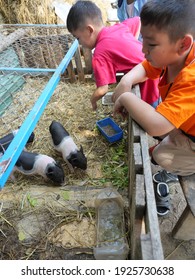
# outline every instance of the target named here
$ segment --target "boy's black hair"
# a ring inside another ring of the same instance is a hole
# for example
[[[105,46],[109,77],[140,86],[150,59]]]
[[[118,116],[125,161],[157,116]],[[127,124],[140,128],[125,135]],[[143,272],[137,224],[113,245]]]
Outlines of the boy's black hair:
[[[95,24],[101,23],[103,22],[102,18],[102,14],[100,8],[94,3],[90,1],[80,0],[76,2],[75,2],[71,8],[68,14],[66,23],[68,31],[71,33],[76,30],[81,29],[85,26],[88,20],[89,20]]]
[[[170,41],[176,41],[181,38],[183,38],[186,34],[190,34],[195,38],[195,0],[149,0],[142,8],[140,15],[141,21],[142,26],[153,25],[160,30],[168,32],[169,37]]]

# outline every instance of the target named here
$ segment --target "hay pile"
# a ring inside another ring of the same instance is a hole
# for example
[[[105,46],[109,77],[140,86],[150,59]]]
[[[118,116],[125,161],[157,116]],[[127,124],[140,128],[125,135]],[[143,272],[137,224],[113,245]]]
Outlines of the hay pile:
[[[35,1],[29,0],[0,0],[0,11],[6,23],[11,24],[57,24],[59,19],[55,13],[52,3],[55,1],[53,0],[33,0]],[[93,0],[98,6],[101,9],[104,22],[106,22],[107,18],[107,10],[111,8],[110,1],[108,0]],[[76,0],[60,0],[56,2],[64,3],[73,4]]]
[[[0,0],[0,11],[3,16],[5,19],[6,23],[13,24],[17,24],[15,23],[22,24],[53,24],[57,23],[57,16],[56,16],[51,4],[54,1],[50,0],[33,0],[35,1],[29,0]]]

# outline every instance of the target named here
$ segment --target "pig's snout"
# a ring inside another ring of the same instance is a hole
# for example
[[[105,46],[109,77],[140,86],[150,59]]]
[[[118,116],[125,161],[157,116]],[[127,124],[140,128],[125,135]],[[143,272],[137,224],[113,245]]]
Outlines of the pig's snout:
[[[55,163],[50,163],[47,165],[46,172],[46,176],[55,183],[58,184],[63,184],[65,180],[65,177],[63,169],[59,163],[53,162]]]
[[[72,166],[75,167],[79,168],[83,170],[86,170],[87,168],[87,159],[83,152],[83,150],[82,145],[79,151],[78,149],[75,154],[75,152],[70,154],[68,158],[67,159]]]

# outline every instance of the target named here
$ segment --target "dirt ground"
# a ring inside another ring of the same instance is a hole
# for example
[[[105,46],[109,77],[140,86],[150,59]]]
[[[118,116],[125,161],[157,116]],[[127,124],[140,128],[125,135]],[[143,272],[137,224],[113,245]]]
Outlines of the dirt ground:
[[[35,130],[36,141],[28,149],[32,151],[46,153],[62,162],[66,176],[66,183],[60,187],[55,187],[38,176],[28,177],[21,174],[16,174],[16,182],[9,180],[0,193],[0,259],[94,259],[93,250],[96,238],[94,201],[97,194],[103,187],[113,185],[114,179],[102,170],[103,163],[108,162],[112,164],[109,153],[113,149],[120,149],[117,145],[110,145],[97,130],[95,126],[96,120],[112,115],[112,106],[104,106],[99,102],[98,112],[93,112],[89,101],[91,93],[94,88],[94,84],[80,84],[72,85],[60,84],[48,105]],[[171,232],[185,204],[183,195],[178,184],[171,183],[170,187],[171,201],[171,212],[165,217],[159,217],[159,223],[165,259],[184,260],[195,259],[195,241],[180,241],[172,238]],[[56,119],[64,124],[77,143],[82,145],[88,159],[88,168],[86,172],[78,170],[72,175],[58,153],[53,150],[49,133],[48,127],[52,119]],[[118,190],[122,194],[125,204],[126,227],[128,228],[128,207],[127,188],[121,188],[118,184]],[[124,131],[127,129],[127,124],[119,119],[117,121]],[[123,153],[123,159],[118,162],[118,166],[126,164]],[[152,165],[152,170],[156,173],[157,168]],[[123,138],[126,142],[126,132]],[[124,176],[119,174],[120,180]]]
[[[63,82],[60,83],[45,110],[34,131],[35,135],[35,141],[26,147],[30,151],[49,155],[61,163],[65,172],[65,182],[63,186],[53,186],[52,182],[45,181],[41,176],[26,176],[15,172],[16,181],[9,179],[5,186],[0,193],[0,259],[72,259],[82,258],[84,259],[93,258],[93,248],[95,245],[95,218],[94,201],[98,192],[104,187],[111,186],[118,188],[123,197],[125,202],[126,212],[128,212],[127,190],[123,185],[123,179],[118,177],[124,174],[116,175],[118,172],[122,172],[121,166],[125,166],[126,157],[122,151],[121,143],[110,145],[106,140],[98,131],[96,127],[96,121],[110,115],[110,108],[102,105],[100,101],[98,112],[92,112],[90,101],[90,96],[94,88],[94,83],[86,84],[67,84]],[[88,167],[86,171],[77,169],[74,173],[71,173],[66,164],[62,159],[61,155],[53,149],[51,138],[49,131],[49,126],[52,120],[57,120],[63,124],[73,138],[75,142],[78,146],[82,145],[85,154],[88,160]],[[18,109],[18,103],[13,102],[12,109],[20,110],[20,115],[22,115],[23,104],[25,112],[32,107],[27,96],[27,92],[32,97],[35,84],[30,79],[22,90],[16,96],[16,101],[18,97],[24,102]],[[7,128],[3,123],[3,117],[2,120],[2,136],[8,132],[3,130]],[[125,138],[126,122],[120,124],[124,131],[124,140]],[[123,156],[118,155],[115,152],[119,146]],[[43,84],[42,80],[36,82],[36,85],[39,89],[39,83]],[[117,170],[112,171],[110,166],[114,166]],[[16,126],[21,124],[19,123],[10,122]],[[103,165],[107,172],[103,174]],[[120,181],[120,186],[113,186]],[[9,108],[6,112],[7,116],[9,115]],[[127,176],[123,176],[127,183]],[[110,156],[115,156],[114,160]]]

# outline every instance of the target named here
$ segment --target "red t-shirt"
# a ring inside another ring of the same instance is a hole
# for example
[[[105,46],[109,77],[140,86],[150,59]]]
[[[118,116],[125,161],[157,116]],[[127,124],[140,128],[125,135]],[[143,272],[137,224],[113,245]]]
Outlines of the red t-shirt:
[[[109,84],[116,83],[116,72],[122,72],[126,73],[136,65],[143,61],[144,57],[142,50],[142,43],[134,37],[139,27],[140,21],[140,17],[135,17],[126,20],[121,23],[118,23],[112,26],[106,27],[103,28],[98,35],[98,36],[93,56],[92,64],[97,87]]]
[[[139,28],[140,22],[140,17],[134,17],[126,20],[122,22],[108,27],[104,27],[100,32],[98,36],[93,56],[92,63],[93,70],[96,83],[97,87],[111,84],[116,83],[116,73],[120,72],[125,73],[129,72],[132,68],[144,60],[144,55],[142,52],[142,44],[135,36]],[[141,96],[142,99],[152,105],[159,100],[158,81],[149,80],[145,82],[140,84]]]

